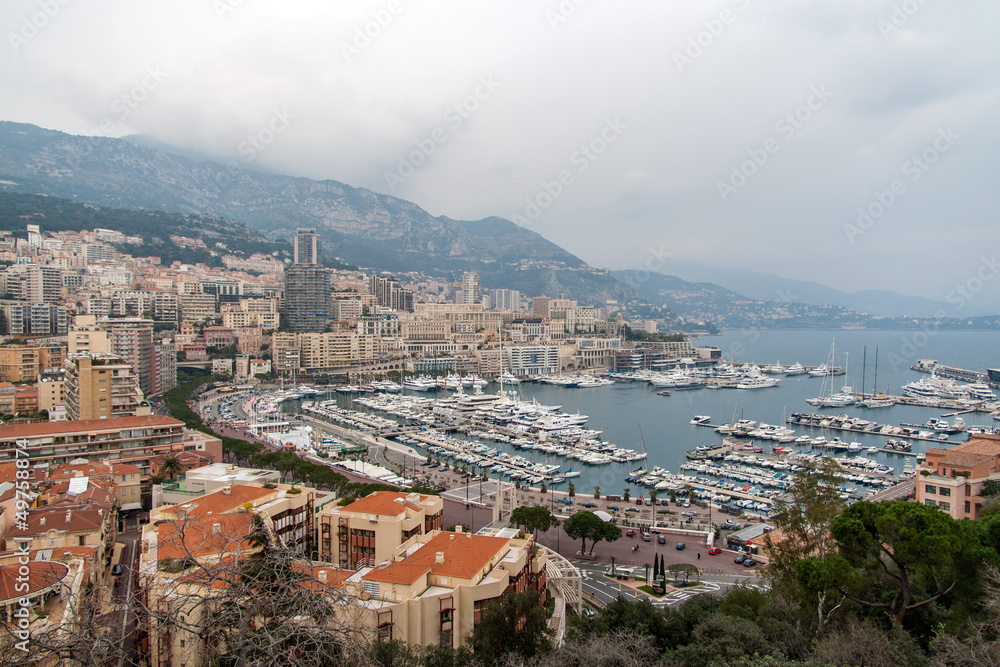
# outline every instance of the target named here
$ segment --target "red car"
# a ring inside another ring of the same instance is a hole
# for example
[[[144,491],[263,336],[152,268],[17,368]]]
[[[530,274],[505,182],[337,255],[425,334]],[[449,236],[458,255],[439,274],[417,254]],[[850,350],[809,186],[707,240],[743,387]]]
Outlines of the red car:
[[[628,529],[625,534],[626,534],[626,537],[634,537],[635,535],[635,531],[632,529]]]
[[[714,547],[708,550],[708,555],[716,555],[720,554],[722,550],[718,547]]]

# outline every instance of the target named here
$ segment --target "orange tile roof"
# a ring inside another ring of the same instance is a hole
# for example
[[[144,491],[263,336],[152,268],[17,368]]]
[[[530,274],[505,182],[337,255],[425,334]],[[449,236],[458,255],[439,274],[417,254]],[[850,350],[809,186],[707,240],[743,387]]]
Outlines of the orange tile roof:
[[[18,438],[77,433],[112,431],[128,428],[139,428],[159,426],[183,426],[183,422],[173,418],[161,415],[146,415],[144,416],[133,416],[104,419],[49,422],[0,426],[0,440],[14,440]]]
[[[366,580],[406,585],[411,585],[431,569],[429,565],[413,564],[402,561],[394,561],[383,563],[361,577]]]
[[[960,451],[968,453],[992,456],[1000,455],[1000,443],[993,439],[979,438],[975,438],[954,447],[951,451]]]
[[[223,515],[237,510],[248,502],[253,503],[269,496],[277,496],[276,490],[257,486],[241,485],[232,485],[229,494],[220,489],[211,493],[165,510],[169,514],[185,514],[192,517],[208,515]]]
[[[112,473],[112,469],[108,464],[95,462],[88,462],[81,464],[64,464],[52,469],[48,476],[48,480],[58,480],[76,477],[89,477],[110,476]]]
[[[20,537],[30,537],[43,535],[52,529],[62,533],[71,532],[86,532],[101,531],[109,511],[103,508],[80,505],[74,506],[63,506],[29,509],[27,513],[27,528],[19,528],[17,524],[12,524],[3,537],[8,540]],[[69,514],[69,522],[65,519]]]
[[[139,467],[131,464],[119,463],[111,465],[115,474],[123,475],[126,474],[138,474],[142,472]]]
[[[165,522],[158,525],[158,540],[157,555],[158,559],[171,558],[180,558],[188,556],[219,555],[231,552],[252,550],[249,538],[252,528],[252,515],[248,513],[235,513],[215,516],[205,516]]]
[[[12,601],[32,595],[59,583],[69,572],[68,566],[64,564],[50,561],[30,561],[27,566],[30,570],[27,579],[28,588],[26,592],[23,588],[23,575],[19,574],[20,569],[24,565],[12,565],[0,566],[0,604],[7,604]]]
[[[396,516],[403,513],[407,507],[417,510],[423,509],[421,506],[407,501],[407,493],[384,491],[376,491],[345,506],[340,510],[360,513]]]
[[[389,583],[412,584],[429,569],[433,575],[473,579],[486,567],[492,559],[506,551],[510,539],[475,535],[464,533],[440,532],[412,554],[401,561],[396,561],[378,567],[365,575],[364,579]],[[443,563],[436,563],[438,552],[444,554]]]

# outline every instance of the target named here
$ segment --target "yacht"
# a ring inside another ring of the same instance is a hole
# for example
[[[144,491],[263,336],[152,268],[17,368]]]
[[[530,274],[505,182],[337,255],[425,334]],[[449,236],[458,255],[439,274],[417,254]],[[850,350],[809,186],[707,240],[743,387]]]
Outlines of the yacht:
[[[503,384],[508,384],[515,385],[520,384],[520,379],[513,375],[508,371],[504,371],[499,377],[498,381]]]
[[[785,375],[788,376],[803,375],[807,373],[806,369],[797,361],[794,365],[788,366],[785,370]]]
[[[780,375],[786,373],[786,368],[778,363],[766,366],[763,370],[766,373],[773,375]]]
[[[694,415],[694,416],[689,423],[693,425],[706,424],[710,421],[711,417],[707,415]]]
[[[407,378],[403,384],[403,388],[412,391],[418,391],[425,392],[437,390],[437,384],[435,380],[426,376],[425,376]]]
[[[386,380],[374,381],[371,386],[376,391],[391,393],[398,393],[402,388],[402,386],[392,381]]]
[[[776,378],[760,376],[749,376],[736,385],[737,389],[754,389],[767,388],[777,386],[780,380]]]
[[[890,398],[871,398],[858,402],[858,405],[867,408],[878,408],[889,407],[895,404],[895,400]]]
[[[825,377],[831,374],[829,368],[826,364],[822,364],[807,373],[813,377]]]

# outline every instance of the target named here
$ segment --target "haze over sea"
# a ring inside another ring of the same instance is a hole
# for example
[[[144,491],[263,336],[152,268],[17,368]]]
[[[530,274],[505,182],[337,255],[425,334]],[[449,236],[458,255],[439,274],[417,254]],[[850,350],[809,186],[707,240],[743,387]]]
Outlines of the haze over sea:
[[[589,414],[588,428],[603,430],[603,439],[625,448],[640,447],[640,429],[647,454],[646,467],[658,465],[677,473],[687,451],[698,445],[721,444],[722,437],[711,429],[688,424],[694,414],[711,415],[713,424],[721,424],[742,418],[779,425],[792,412],[820,412],[804,400],[819,395],[823,380],[806,375],[783,378],[777,387],[755,390],[736,389],[675,391],[668,397],[656,395],[657,389],[645,383],[624,383],[589,389],[568,388],[547,384],[521,383],[519,390],[522,398],[549,405],[561,405],[565,412]],[[937,359],[941,364],[982,371],[989,367],[1000,367],[999,336],[988,332],[905,332],[898,331],[748,330],[727,332],[693,341],[694,346],[719,347],[728,363],[735,357],[737,363],[818,365],[828,361],[832,341],[836,340],[836,365],[847,367],[848,375],[832,377],[835,390],[846,384],[859,390],[862,384],[863,354],[867,345],[867,362],[864,369],[866,391],[872,391],[875,368],[875,348],[879,347],[878,390],[898,396],[902,385],[925,376],[908,368],[918,359]],[[634,495],[645,493],[646,488],[627,485],[624,480],[629,470],[641,467],[639,462],[593,466],[529,450],[516,450],[505,443],[487,443],[534,460],[554,462],[583,472],[573,481],[578,494],[591,494],[596,484],[603,494],[620,494],[627,486]],[[947,412],[939,409],[898,406],[872,410],[853,406],[823,410],[827,415],[847,414],[898,426],[902,422],[922,424]],[[798,428],[798,432],[831,439],[835,436],[882,449],[887,437]],[[861,453],[902,471],[908,456]],[[963,415],[969,425],[994,425],[987,414]],[[944,443],[913,440],[913,452],[921,452]],[[949,436],[953,444],[966,439],[963,433]],[[347,406],[349,398],[341,395],[338,401]],[[776,443],[761,441],[767,450]],[[496,391],[496,385],[489,385],[487,391]],[[566,490],[565,483],[555,489]]]

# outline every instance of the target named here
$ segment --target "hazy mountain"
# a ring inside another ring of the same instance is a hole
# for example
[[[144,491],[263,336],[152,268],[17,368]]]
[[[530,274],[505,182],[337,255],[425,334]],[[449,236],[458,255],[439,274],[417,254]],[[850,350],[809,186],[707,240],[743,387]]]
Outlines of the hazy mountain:
[[[514,287],[531,294],[563,292],[588,304],[609,299],[627,300],[636,296],[633,289],[596,269],[536,233],[499,217],[470,222],[432,216],[412,202],[339,183],[255,172],[235,163],[199,162],[149,146],[148,138],[121,139],[75,136],[26,124],[0,122],[0,182],[2,189],[49,195],[107,206],[217,215],[247,224],[273,238],[290,238],[297,227],[315,227],[324,239],[324,254],[335,255],[349,263],[390,271],[417,271],[449,277],[463,271],[479,271],[483,287]]]
[[[671,260],[667,269],[673,275],[692,282],[710,282],[753,299],[785,303],[792,302],[816,305],[834,304],[873,315],[892,316],[931,316],[938,311],[952,312],[954,307],[944,302],[882,290],[864,290],[853,293],[846,293],[819,283],[785,278],[776,275],[740,269],[711,267],[694,262]]]

